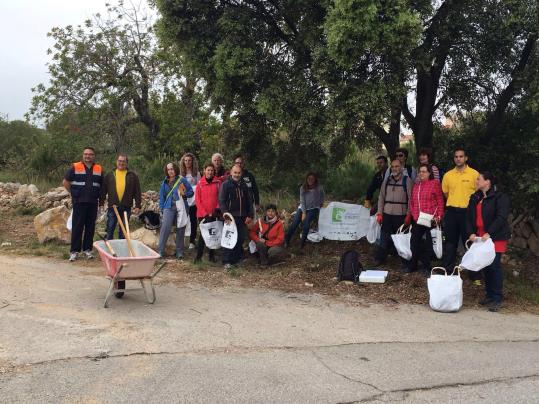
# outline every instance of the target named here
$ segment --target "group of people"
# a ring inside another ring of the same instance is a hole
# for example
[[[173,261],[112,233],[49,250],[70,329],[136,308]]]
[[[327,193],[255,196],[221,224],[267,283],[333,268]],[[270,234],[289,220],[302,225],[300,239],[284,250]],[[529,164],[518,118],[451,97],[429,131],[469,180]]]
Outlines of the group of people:
[[[501,268],[501,255],[506,252],[510,232],[508,221],[510,210],[510,201],[507,195],[497,189],[494,176],[488,171],[477,172],[467,164],[468,156],[463,148],[454,149],[453,159],[455,167],[444,174],[432,161],[430,150],[424,149],[419,152],[419,166],[417,170],[407,164],[408,150],[401,148],[395,152],[395,157],[387,168],[387,159],[384,155],[377,158],[377,171],[370,184],[364,206],[371,209],[374,192],[379,189],[378,203],[374,211],[377,222],[381,224],[381,236],[374,254],[375,266],[384,262],[392,246],[391,235],[411,225],[411,239],[410,244],[412,255],[410,260],[401,259],[404,272],[409,273],[417,270],[419,260],[426,277],[430,274],[433,251],[431,229],[441,225],[445,238],[442,266],[450,273],[454,270],[459,243],[474,242],[478,237],[484,241],[491,238],[494,243],[496,255],[494,262],[480,272],[469,272],[469,278],[476,285],[480,286],[483,275],[485,284],[485,297],[479,302],[493,311],[498,311],[501,306],[503,298],[503,274]]]
[[[408,150],[399,147],[389,165],[386,156],[376,158],[377,170],[368,189],[364,206],[371,209],[381,227],[381,234],[374,256],[376,267],[384,262],[392,246],[391,235],[411,225],[411,260],[402,260],[403,270],[408,273],[416,271],[420,260],[424,273],[429,276],[433,254],[431,232],[432,227],[442,226],[445,236],[443,266],[451,272],[455,264],[459,240],[464,244],[469,240],[492,238],[497,256],[492,264],[483,270],[486,295],[481,302],[494,312],[500,308],[503,298],[503,275],[501,269],[501,256],[506,250],[510,232],[507,219],[510,211],[510,199],[497,189],[494,176],[488,171],[479,172],[468,166],[466,152],[461,147],[454,151],[455,167],[444,174],[433,162],[430,150],[420,150],[418,169],[407,164]],[[260,210],[260,195],[254,175],[245,168],[245,159],[237,153],[229,170],[225,168],[223,156],[216,152],[200,173],[197,158],[191,153],[185,153],[178,162],[169,162],[164,167],[164,176],[159,193],[159,203],[161,222],[158,249],[163,258],[166,254],[166,246],[171,230],[175,227],[175,257],[183,260],[185,233],[189,229],[189,249],[197,249],[195,262],[201,262],[206,245],[201,235],[196,242],[198,224],[219,220],[236,223],[238,238],[235,247],[222,250],[222,263],[227,270],[244,258],[244,242],[249,239],[254,246],[261,264],[268,265],[283,259],[287,248],[301,223],[301,249],[305,245],[312,223],[317,219],[326,194],[315,173],[309,172],[299,190],[300,204],[286,233],[276,205],[268,204],[262,217],[256,218],[256,212]],[[81,252],[88,258],[92,258],[92,246],[98,209],[107,201],[107,239],[113,239],[117,223],[116,208],[121,219],[140,212],[142,200],[140,182],[137,174],[129,169],[127,155],[121,153],[117,155],[116,168],[105,175],[101,166],[95,162],[95,149],[88,147],[83,150],[82,161],[73,163],[62,182],[72,196],[73,211],[70,261],[74,261]],[[470,279],[476,284],[481,285],[482,273],[469,272]],[[373,196],[379,190],[377,206],[372,206]],[[209,249],[209,260],[215,262],[214,250]],[[118,237],[124,238],[120,227]]]

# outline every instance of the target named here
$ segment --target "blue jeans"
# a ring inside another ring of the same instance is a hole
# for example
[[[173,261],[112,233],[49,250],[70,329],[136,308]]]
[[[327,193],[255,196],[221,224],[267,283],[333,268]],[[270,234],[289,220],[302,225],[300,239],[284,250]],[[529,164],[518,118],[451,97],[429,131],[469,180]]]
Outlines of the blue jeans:
[[[114,234],[116,227],[118,224],[117,218],[113,209],[114,208],[107,208],[106,236],[107,240],[111,240],[114,239]],[[122,219],[122,223],[123,223],[125,227],[124,212],[127,212],[128,220],[131,215],[131,208],[126,208],[119,206],[117,208],[119,214]],[[120,226],[118,226],[118,239],[124,239],[125,237]]]
[[[159,254],[163,257],[165,256],[166,246],[167,241],[171,231],[173,225],[176,225],[177,219],[177,209],[174,203],[171,208],[163,210],[163,217],[160,230],[159,241]],[[176,256],[179,257],[183,256],[184,244],[184,240],[185,226],[180,228],[176,227]]]
[[[319,215],[319,209],[310,209],[305,212],[306,214],[305,220],[303,222],[301,240],[305,241],[309,232],[310,226],[313,220],[317,219]],[[286,236],[286,240],[287,244],[288,244],[296,231],[297,227],[300,225],[302,217],[302,211],[299,207],[293,221],[288,230]]]
[[[502,253],[496,253],[496,256],[492,264],[487,267],[483,269],[485,284],[486,297],[494,302],[501,303],[503,299],[503,272],[501,268],[501,259]]]

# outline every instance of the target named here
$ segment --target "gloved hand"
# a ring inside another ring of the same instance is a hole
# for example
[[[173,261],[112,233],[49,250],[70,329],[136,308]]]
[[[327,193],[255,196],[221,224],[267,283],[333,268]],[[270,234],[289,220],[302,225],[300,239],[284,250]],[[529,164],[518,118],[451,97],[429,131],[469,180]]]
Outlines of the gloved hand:
[[[367,198],[364,202],[363,206],[368,209],[371,209],[372,206],[370,200],[367,200]]]
[[[376,220],[378,224],[382,224],[383,219],[383,215],[381,214],[377,214],[376,216]]]
[[[409,226],[411,224],[412,218],[411,214],[408,213],[405,218],[404,221],[404,225]]]

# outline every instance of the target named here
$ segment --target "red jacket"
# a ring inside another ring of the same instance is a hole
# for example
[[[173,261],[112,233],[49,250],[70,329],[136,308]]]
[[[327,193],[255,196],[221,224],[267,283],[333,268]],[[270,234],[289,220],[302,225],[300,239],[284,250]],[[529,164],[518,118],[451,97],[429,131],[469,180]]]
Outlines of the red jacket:
[[[416,222],[420,211],[426,213],[435,215],[434,217],[442,218],[444,214],[444,201],[440,182],[436,180],[427,180],[427,181],[414,184],[411,197],[409,201],[409,211]]]
[[[266,242],[265,243],[267,247],[280,246],[284,244],[285,236],[284,227],[282,221],[277,220],[271,228],[268,233],[265,237]],[[260,235],[265,234],[268,230],[270,225],[260,218],[251,228],[249,233],[250,239],[256,242],[260,241]]]
[[[197,210],[197,218],[203,218],[207,216],[215,214],[215,210],[219,208],[219,201],[218,196],[221,183],[216,177],[213,177],[212,182],[208,183],[205,177],[202,177],[196,186],[195,195],[195,202]]]

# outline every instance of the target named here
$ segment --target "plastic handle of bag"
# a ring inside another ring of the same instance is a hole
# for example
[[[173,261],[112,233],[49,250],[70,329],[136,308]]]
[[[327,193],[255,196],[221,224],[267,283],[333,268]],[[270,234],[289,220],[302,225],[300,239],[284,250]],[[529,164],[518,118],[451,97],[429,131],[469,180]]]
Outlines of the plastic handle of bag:
[[[410,232],[412,227],[410,224],[406,230],[403,230],[404,224],[400,226],[397,231],[397,234]]]
[[[231,214],[227,212],[228,213],[224,213],[223,216],[223,218],[226,218],[228,216],[233,223],[235,224],[235,222],[234,218]]]
[[[445,275],[446,276],[447,276],[447,272],[445,268],[443,267],[433,267],[431,270],[431,276],[434,272],[434,270],[439,269],[443,270]]]
[[[470,247],[469,248],[468,243],[473,243],[472,240],[468,239],[465,243],[465,246],[468,251]]]
[[[460,266],[455,266],[452,273],[451,272],[451,276],[455,276],[455,271],[457,272],[456,276],[460,276],[460,273],[462,269]]]

